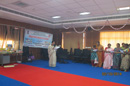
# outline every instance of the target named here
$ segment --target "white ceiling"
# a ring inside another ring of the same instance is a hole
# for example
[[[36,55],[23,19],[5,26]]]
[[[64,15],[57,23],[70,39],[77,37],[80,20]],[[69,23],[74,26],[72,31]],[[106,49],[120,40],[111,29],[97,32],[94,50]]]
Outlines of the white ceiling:
[[[0,0],[0,6],[3,6],[17,11],[25,13],[36,16],[40,18],[42,18],[52,22],[56,22],[70,20],[79,19],[83,19],[97,17],[108,16],[112,15],[116,15],[129,14],[130,12],[130,10],[122,11],[118,11],[117,8],[121,7],[125,7],[130,6],[130,0]],[[38,25],[43,26],[54,28],[61,28],[61,26],[60,24],[54,25],[56,26],[49,24],[45,24],[47,23],[43,22],[29,18],[23,17],[24,16],[19,16],[15,14],[11,14],[7,12],[0,11],[0,17],[3,18],[19,21],[20,21],[24,22]],[[18,2],[16,1],[20,1],[25,3],[29,5],[26,7],[20,7],[16,5],[12,4],[15,2]],[[85,11],[90,12],[92,13],[90,15],[82,16],[79,15],[80,12],[87,12]],[[119,20],[113,22],[113,25],[118,24],[123,24],[126,21],[122,20],[123,22],[119,22]],[[61,18],[59,19],[52,19],[52,16],[61,16]],[[80,26],[82,26],[83,23],[79,25]],[[101,22],[100,26],[102,24]]]

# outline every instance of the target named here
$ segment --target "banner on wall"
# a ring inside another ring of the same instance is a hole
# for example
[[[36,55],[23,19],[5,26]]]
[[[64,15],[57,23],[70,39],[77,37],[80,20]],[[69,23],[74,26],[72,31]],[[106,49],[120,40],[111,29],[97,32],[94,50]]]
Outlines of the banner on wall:
[[[48,47],[51,43],[53,38],[53,34],[43,32],[32,30],[25,29],[24,42],[23,46],[33,47],[38,48],[48,48]]]

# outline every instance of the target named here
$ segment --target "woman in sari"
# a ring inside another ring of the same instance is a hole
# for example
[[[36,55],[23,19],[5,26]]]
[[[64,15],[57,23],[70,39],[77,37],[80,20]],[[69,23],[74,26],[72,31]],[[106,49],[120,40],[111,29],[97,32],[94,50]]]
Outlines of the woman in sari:
[[[129,54],[130,52],[128,46],[128,44],[125,44],[125,47],[122,59],[120,69],[126,72],[129,70],[130,64],[130,58]]]
[[[97,42],[97,49],[98,49],[97,53],[98,57],[98,61],[99,61],[97,66],[100,67],[102,67],[103,59],[103,52],[104,48],[103,47],[100,43],[101,42]]]
[[[56,51],[54,46],[55,44],[54,40],[51,45],[49,45],[48,49],[49,61],[49,67],[56,67]]]
[[[113,61],[113,69],[120,69],[121,59],[121,52],[119,52],[123,49],[120,48],[120,44],[118,43],[117,42],[117,46],[114,50]]]
[[[113,67],[113,52],[112,54],[113,50],[111,47],[111,43],[110,45],[109,43],[107,48],[105,48],[104,60],[103,67],[105,69],[110,69],[111,67],[112,65]]]
[[[98,58],[97,53],[96,45],[93,45],[93,48],[91,50],[91,62],[92,66],[96,66],[98,62]]]

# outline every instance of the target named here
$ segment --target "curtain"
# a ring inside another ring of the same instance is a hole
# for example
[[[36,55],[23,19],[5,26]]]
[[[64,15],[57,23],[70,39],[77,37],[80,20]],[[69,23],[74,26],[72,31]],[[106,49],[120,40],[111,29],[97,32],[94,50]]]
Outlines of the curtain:
[[[86,45],[86,33],[83,33],[83,49],[85,49]]]
[[[7,44],[12,44],[12,45],[15,51],[16,50],[24,48],[23,47],[23,36],[24,30],[20,28],[18,28],[16,29],[15,27],[3,25],[0,25],[0,48],[6,48],[7,46]]]
[[[20,30],[20,38],[19,42],[20,40],[20,45],[19,45],[21,50],[23,50],[23,46],[24,38],[24,29],[22,27]]]
[[[127,43],[130,44],[130,31],[110,31],[106,32],[100,32],[100,43],[105,47],[107,47],[107,44],[110,43],[112,48],[115,48],[117,43],[121,43],[119,44],[123,43]]]
[[[7,26],[7,32],[5,42],[4,44],[6,48],[7,46],[7,44],[12,44],[13,49],[14,47],[14,28],[9,26]]]
[[[7,28],[8,27],[1,25],[0,26],[0,48],[2,48],[6,46],[4,45],[6,42],[5,38],[6,40]]]
[[[19,35],[20,37],[19,33],[20,35],[20,30],[19,29],[15,29],[14,32],[14,50],[20,49],[19,48]]]
[[[62,34],[64,38],[64,39],[65,40],[61,41],[65,43],[61,43],[65,45],[61,45],[65,48],[63,49],[68,49],[69,52],[72,47],[73,51],[76,47],[77,48],[83,49],[83,34],[79,34],[74,32],[66,32],[62,33]]]

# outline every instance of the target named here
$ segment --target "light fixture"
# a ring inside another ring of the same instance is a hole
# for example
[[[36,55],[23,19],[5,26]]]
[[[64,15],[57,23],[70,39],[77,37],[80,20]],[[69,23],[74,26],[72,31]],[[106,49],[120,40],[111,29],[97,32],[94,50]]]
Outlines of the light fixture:
[[[81,12],[83,13],[79,13],[79,15],[87,15],[91,13],[89,12]]]
[[[129,10],[130,8],[130,7],[123,7],[121,8],[116,9],[118,10]]]
[[[61,16],[53,16],[52,18],[56,19],[57,18],[61,18]]]

